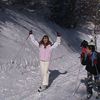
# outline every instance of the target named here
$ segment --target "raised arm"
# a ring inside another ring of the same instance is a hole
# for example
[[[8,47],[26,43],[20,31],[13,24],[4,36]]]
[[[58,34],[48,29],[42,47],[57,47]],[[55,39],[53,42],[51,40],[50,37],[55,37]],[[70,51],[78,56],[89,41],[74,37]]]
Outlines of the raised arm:
[[[52,45],[51,49],[53,49],[57,47],[59,44],[60,46],[61,41],[61,37],[60,33],[57,33],[57,37],[56,42]]]
[[[30,31],[29,34],[30,34],[30,38],[33,43],[35,46],[39,47],[39,43],[35,40],[34,35],[33,36],[32,31]]]

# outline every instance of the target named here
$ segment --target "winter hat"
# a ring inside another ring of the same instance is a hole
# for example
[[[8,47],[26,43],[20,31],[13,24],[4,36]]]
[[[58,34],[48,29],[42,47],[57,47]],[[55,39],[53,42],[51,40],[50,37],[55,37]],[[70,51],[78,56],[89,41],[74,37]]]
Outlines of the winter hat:
[[[89,43],[88,44],[88,45],[92,45],[95,46],[95,43],[92,38]]]

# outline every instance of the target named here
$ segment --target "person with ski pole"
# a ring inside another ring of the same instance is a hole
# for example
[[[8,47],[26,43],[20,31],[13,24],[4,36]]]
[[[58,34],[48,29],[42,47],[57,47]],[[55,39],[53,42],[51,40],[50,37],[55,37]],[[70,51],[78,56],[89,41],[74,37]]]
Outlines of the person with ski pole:
[[[100,69],[98,63],[98,54],[95,50],[95,46],[90,43],[88,43],[88,46],[86,48],[86,54],[84,62],[83,60],[84,64],[85,66],[86,64],[86,68],[85,68],[87,72],[87,83],[86,87],[87,91],[87,99],[90,99],[93,94],[93,90],[92,92],[93,86],[93,76],[95,79],[95,75],[96,77],[99,72],[100,74]],[[99,93],[100,91],[100,87],[98,86],[97,85],[98,89]]]
[[[32,31],[32,29],[29,33],[31,41],[33,42],[33,44],[39,48],[39,54],[40,62],[40,66],[41,74],[42,84],[39,88],[38,91],[40,92],[44,90],[48,87],[49,83],[49,73],[48,73],[50,61],[52,50],[58,46],[59,44],[60,46],[61,40],[61,34],[57,32],[57,38],[56,42],[52,45],[51,41],[49,40],[49,36],[48,35],[44,35],[41,41],[39,42],[36,41],[34,37],[34,35]]]

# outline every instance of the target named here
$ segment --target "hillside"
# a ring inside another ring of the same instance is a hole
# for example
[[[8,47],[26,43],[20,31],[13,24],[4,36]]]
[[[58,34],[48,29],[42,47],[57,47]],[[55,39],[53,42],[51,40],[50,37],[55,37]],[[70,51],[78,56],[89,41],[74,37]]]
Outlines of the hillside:
[[[74,96],[73,95],[80,82],[80,79],[82,79],[87,76],[84,68],[80,63],[80,59],[79,59],[81,47],[80,46],[81,41],[85,39],[89,41],[91,36],[92,35],[88,34],[88,30],[83,29],[79,28],[72,30],[63,29],[54,23],[50,22],[47,18],[46,20],[45,17],[35,13],[31,13],[27,11],[18,11],[15,9],[6,9],[4,12],[0,11],[0,100],[80,100],[86,93],[84,84],[80,84],[79,88],[76,92]],[[39,41],[44,34],[45,34],[49,35],[52,42],[55,42],[56,38],[56,32],[60,32],[62,35],[62,44],[53,51],[50,66],[50,78],[51,86],[47,90],[42,93],[38,93],[37,90],[40,85],[40,74],[39,65],[38,48],[35,47],[30,40],[29,38],[26,42],[26,40],[28,33],[32,28],[35,38]],[[98,50],[100,50],[100,44],[99,46],[100,38],[98,35]],[[62,74],[66,71],[68,71],[68,73]],[[14,61],[13,65],[11,62],[14,60]],[[94,96],[93,99],[94,100]]]

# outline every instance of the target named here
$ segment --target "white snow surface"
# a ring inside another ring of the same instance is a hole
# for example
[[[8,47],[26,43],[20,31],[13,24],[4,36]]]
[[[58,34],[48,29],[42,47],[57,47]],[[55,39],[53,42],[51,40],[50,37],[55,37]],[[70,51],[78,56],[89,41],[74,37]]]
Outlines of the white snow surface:
[[[84,84],[80,84],[80,80],[85,78],[86,74],[85,67],[80,64],[80,49],[81,51],[80,45],[81,41],[85,39],[85,40],[89,41],[91,36],[86,30],[80,28],[71,30],[63,29],[55,24],[44,18],[44,17],[34,13],[31,13],[23,11],[23,12],[15,10],[10,9],[6,9],[4,12],[0,11],[0,100],[81,100],[86,94],[86,88]],[[28,33],[30,29],[32,29],[35,37],[38,41],[41,39],[44,34],[48,34],[49,35],[52,42],[56,41],[56,33],[57,31],[61,33],[62,33],[62,41],[61,45],[54,50],[53,50],[49,69],[50,71],[50,83],[51,83],[49,88],[43,92],[39,93],[37,91],[38,88],[41,84],[40,72],[39,59],[38,55],[39,51],[32,43],[30,39],[26,40]],[[98,51],[100,51],[100,36],[97,36],[98,40]],[[92,96],[94,97],[90,100],[95,100],[95,96]],[[68,73],[63,74],[66,70]],[[78,85],[79,87],[77,91],[77,89]],[[13,65],[12,61],[14,61]]]

